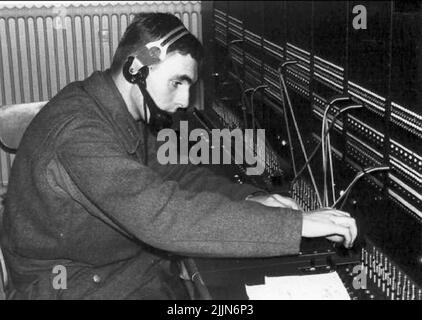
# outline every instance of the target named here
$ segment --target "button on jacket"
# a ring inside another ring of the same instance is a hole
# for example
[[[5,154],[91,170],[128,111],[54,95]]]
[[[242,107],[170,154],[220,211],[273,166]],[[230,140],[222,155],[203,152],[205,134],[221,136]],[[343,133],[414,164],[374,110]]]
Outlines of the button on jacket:
[[[257,257],[296,254],[299,250],[302,221],[301,214],[294,210],[266,207],[257,203],[242,200],[249,194],[257,189],[249,185],[236,185],[225,178],[216,176],[206,169],[191,165],[160,165],[156,158],[157,141],[153,134],[148,135],[148,146],[144,146],[143,123],[133,120],[109,72],[95,72],[85,81],[71,83],[55,96],[37,115],[26,130],[13,164],[5,205],[2,243],[11,278],[12,288],[8,297],[19,299],[168,299],[184,297],[183,289],[173,263],[177,255],[216,257]],[[64,266],[65,274],[54,271],[55,266]],[[142,163],[147,149],[148,165]],[[60,279],[62,287],[53,286]]]

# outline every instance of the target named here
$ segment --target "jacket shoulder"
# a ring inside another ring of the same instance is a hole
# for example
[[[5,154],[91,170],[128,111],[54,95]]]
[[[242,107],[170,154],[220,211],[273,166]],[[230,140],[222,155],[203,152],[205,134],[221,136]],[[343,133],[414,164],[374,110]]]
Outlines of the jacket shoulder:
[[[48,145],[56,144],[58,136],[61,132],[71,130],[71,127],[80,126],[86,123],[95,121],[97,123],[106,126],[106,123],[96,109],[96,103],[82,88],[82,82],[73,82],[63,89],[44,106],[31,122],[25,132],[19,147],[18,153],[24,151],[32,154],[36,153],[49,151]],[[70,123],[73,126],[69,127]]]

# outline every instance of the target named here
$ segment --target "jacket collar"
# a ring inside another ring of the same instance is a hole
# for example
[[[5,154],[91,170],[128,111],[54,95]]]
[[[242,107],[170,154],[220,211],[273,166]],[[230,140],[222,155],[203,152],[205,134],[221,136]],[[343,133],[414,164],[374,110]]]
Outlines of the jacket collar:
[[[84,81],[83,81],[82,85],[86,92],[96,101],[97,105],[101,110],[103,115],[110,121],[113,126],[117,128],[128,153],[133,154],[136,152],[141,143],[140,129],[139,127],[140,123],[136,121],[129,112],[125,103],[111,76],[109,69],[103,72],[97,71]]]

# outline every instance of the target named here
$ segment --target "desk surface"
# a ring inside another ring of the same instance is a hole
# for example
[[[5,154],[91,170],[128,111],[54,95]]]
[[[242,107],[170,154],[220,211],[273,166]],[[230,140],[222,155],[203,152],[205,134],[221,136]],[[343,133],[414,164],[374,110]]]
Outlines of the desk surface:
[[[329,272],[339,266],[359,263],[360,259],[357,250],[341,254],[333,250],[318,250],[310,252],[305,252],[296,256],[288,256],[271,258],[237,259],[205,258],[186,258],[183,263],[196,290],[193,299],[241,300],[249,299],[246,293],[245,285],[255,285],[264,284],[264,280],[265,276],[277,276],[294,275]]]

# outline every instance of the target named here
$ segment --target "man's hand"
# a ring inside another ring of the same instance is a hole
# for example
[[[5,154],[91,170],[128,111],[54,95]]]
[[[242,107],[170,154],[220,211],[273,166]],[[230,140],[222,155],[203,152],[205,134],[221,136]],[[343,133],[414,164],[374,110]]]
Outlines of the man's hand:
[[[303,213],[302,237],[326,237],[330,240],[336,242],[343,242],[345,247],[350,248],[352,247],[357,235],[357,229],[355,219],[345,212],[333,209],[320,209],[315,211]]]
[[[281,196],[277,194],[270,194],[272,195],[267,195],[255,196],[247,197],[246,200],[260,203],[266,206],[272,207],[276,207],[289,208],[296,210],[301,210],[300,206],[292,199],[290,198]]]

